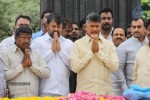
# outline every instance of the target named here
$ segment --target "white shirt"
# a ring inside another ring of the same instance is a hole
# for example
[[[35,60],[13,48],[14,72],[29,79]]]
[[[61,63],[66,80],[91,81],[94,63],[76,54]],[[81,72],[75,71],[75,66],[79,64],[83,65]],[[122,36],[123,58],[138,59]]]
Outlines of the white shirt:
[[[12,36],[5,39],[1,41],[1,45],[9,47],[10,46],[14,44],[15,40],[14,35],[12,35]]]
[[[112,41],[112,32],[114,29],[114,27],[112,27],[112,29],[107,38],[107,40]],[[100,33],[101,35],[101,32]],[[103,35],[102,34],[102,36],[103,36]]]
[[[63,38],[65,37],[60,36],[59,38],[61,49],[62,50],[58,53],[53,53],[51,49],[52,45],[52,40],[53,40],[49,35],[47,32],[46,34],[32,41],[31,48],[35,49],[36,51],[42,55],[46,62],[49,68],[51,68],[51,77],[49,79],[45,79],[41,80],[40,91],[39,90],[41,96],[43,96],[43,94],[66,95],[69,93],[69,80],[70,70],[69,72],[70,64],[70,59],[69,54],[70,56],[70,50],[73,43],[68,39]]]

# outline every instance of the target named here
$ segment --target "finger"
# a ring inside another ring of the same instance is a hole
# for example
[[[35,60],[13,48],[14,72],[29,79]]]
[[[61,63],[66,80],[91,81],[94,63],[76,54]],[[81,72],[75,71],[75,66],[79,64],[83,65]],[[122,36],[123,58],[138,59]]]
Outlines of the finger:
[[[54,32],[54,38],[58,38],[58,33],[56,32]]]

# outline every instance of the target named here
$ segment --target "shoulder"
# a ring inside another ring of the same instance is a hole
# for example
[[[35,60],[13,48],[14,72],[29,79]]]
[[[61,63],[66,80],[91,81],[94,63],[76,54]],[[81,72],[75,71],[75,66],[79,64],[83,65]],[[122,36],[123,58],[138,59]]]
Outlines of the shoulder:
[[[134,46],[133,39],[132,40],[131,38],[123,42],[118,46],[117,50],[124,49],[131,47],[132,47],[133,44]]]
[[[86,42],[87,40],[86,41],[86,36],[83,37],[75,41],[74,44],[82,44]]]
[[[32,34],[32,38],[35,39],[39,37],[43,34],[42,30],[40,31],[39,31],[35,33]]]
[[[11,37],[8,37],[1,41],[1,44],[8,44],[10,42],[14,42],[15,38],[14,40],[14,36],[9,36]]]
[[[147,54],[147,50],[149,53],[149,49],[146,48],[150,48],[147,42],[145,45],[144,45],[138,50],[137,55],[139,54],[143,54],[143,53]]]
[[[61,37],[60,36],[61,40],[68,44],[72,45],[74,43],[69,39],[67,39],[62,36]]]
[[[32,40],[32,42],[37,42],[42,43],[40,42],[44,41],[45,35],[38,37]]]

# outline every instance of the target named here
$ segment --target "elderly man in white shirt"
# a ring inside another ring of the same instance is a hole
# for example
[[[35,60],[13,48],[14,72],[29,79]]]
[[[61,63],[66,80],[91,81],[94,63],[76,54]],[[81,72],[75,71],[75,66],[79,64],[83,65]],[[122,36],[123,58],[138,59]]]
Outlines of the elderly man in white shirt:
[[[70,65],[70,60],[69,56],[71,47],[73,43],[72,42],[72,41],[63,37],[62,37],[60,33],[62,29],[61,18],[59,15],[53,13],[49,15],[47,19],[48,29],[48,33],[32,41],[31,48],[35,49],[36,51],[42,55],[48,65],[49,68],[51,68],[51,77],[47,79],[43,79],[41,80],[40,91],[40,96],[66,96],[69,92],[69,81],[70,69],[69,71]]]

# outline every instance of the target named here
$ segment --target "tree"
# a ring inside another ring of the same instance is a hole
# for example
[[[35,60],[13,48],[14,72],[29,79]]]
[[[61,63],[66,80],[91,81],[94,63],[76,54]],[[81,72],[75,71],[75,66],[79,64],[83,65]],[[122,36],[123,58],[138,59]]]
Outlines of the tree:
[[[143,18],[148,19],[150,18],[150,0],[141,0],[141,5],[144,12],[143,13]]]
[[[23,15],[27,15],[31,17],[32,22],[31,24],[33,32],[35,32],[39,30],[40,24],[40,1],[38,0],[0,0],[0,40],[1,40],[8,36],[12,35],[13,28],[15,23],[15,20],[17,16],[22,14]]]

